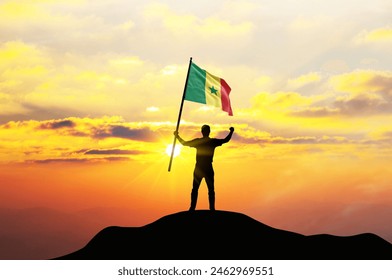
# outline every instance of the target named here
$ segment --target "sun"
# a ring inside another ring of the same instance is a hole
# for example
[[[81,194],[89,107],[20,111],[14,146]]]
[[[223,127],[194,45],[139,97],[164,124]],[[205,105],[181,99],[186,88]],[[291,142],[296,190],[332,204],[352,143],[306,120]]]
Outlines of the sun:
[[[180,153],[181,149],[180,145],[176,145],[174,149],[174,152],[173,157],[177,157]],[[169,156],[171,156],[172,150],[172,146],[174,145],[170,144],[168,146],[167,144],[166,153]]]

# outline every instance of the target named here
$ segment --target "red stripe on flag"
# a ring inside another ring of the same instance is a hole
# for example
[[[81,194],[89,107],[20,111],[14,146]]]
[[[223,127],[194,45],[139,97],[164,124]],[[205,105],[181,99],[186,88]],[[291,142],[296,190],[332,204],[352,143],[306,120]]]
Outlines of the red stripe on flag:
[[[229,95],[231,90],[230,86],[226,83],[224,79],[221,78],[220,80],[221,84],[221,96],[222,110],[228,113],[230,115],[228,116],[233,116]]]

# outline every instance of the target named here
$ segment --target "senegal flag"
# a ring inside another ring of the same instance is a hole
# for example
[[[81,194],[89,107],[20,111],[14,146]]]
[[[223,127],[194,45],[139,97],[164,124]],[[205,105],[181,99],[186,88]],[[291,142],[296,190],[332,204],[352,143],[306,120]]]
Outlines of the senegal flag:
[[[215,76],[209,73],[195,64],[196,63],[191,62],[185,95],[185,100],[196,102],[221,108],[222,110],[226,112],[231,116],[233,115],[231,106],[229,96],[231,89],[227,83],[221,78]]]

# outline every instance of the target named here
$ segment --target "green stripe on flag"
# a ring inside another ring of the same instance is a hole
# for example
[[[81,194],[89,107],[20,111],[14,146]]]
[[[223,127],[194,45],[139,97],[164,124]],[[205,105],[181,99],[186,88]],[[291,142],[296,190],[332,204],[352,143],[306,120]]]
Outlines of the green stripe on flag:
[[[199,103],[206,104],[205,86],[206,78],[206,71],[202,69],[192,62],[189,74],[186,91],[185,98],[185,100],[191,101]]]

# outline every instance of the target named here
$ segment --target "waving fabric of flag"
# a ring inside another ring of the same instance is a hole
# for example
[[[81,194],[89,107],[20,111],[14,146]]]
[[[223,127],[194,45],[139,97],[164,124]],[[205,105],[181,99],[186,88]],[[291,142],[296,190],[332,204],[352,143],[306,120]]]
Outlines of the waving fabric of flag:
[[[229,116],[232,116],[233,114],[230,101],[229,96],[231,90],[230,86],[226,83],[224,79],[217,77],[202,69],[194,63],[192,62],[190,67],[185,96],[185,100],[196,102],[221,108],[223,111],[227,112]]]

